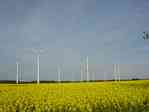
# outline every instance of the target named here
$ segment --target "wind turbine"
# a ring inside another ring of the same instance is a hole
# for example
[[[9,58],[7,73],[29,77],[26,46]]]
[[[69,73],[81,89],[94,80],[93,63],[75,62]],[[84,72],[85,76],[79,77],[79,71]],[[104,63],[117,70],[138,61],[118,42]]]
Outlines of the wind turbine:
[[[120,73],[120,68],[118,63],[117,67],[118,77],[119,82],[121,80]]]
[[[16,80],[17,85],[18,83],[19,71],[19,64],[20,63],[16,62],[17,69]]]
[[[88,63],[88,55],[86,58],[86,68],[87,72],[86,70],[87,74],[86,73],[87,76],[87,81],[89,81],[89,76]]]
[[[33,62],[33,84],[35,81],[35,73],[34,68],[35,70],[35,64]]]
[[[114,74],[113,72],[114,76],[114,80],[117,81],[117,64],[113,64]]]
[[[40,54],[46,51],[44,50],[46,49],[32,49],[32,51],[36,54],[37,58],[37,84],[41,83],[40,82]]]
[[[61,81],[64,81],[64,73],[61,68]]]
[[[81,80],[79,81],[83,81],[83,65],[84,64],[80,63],[80,73],[81,77],[80,75]]]
[[[59,66],[57,70],[58,74],[58,82],[61,82],[61,70]]]
[[[20,81],[21,84],[21,77],[22,79],[21,74],[21,65],[20,61],[21,63],[20,54],[19,57],[16,53],[16,70],[17,72],[16,77],[16,81],[17,85]]]

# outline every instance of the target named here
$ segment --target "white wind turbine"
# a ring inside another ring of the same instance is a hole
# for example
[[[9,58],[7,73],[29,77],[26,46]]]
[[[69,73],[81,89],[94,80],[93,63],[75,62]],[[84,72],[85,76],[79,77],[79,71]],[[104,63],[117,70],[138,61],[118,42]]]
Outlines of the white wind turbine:
[[[81,77],[80,75],[81,80],[79,81],[83,81],[83,65],[81,61],[80,66],[80,73]]]
[[[61,82],[61,70],[59,66],[58,66],[57,70],[58,78],[58,82]]]
[[[36,54],[37,60],[37,84],[41,83],[40,82],[40,57],[41,53],[45,52],[47,50],[45,49],[33,49],[35,48],[31,49],[33,53],[34,52]]]
[[[17,69],[16,80],[17,85],[18,84],[19,74],[19,64],[20,63],[16,62]]]
[[[88,63],[88,55],[86,58],[86,71],[87,69],[86,73],[87,77],[87,81],[89,81],[89,72],[88,68],[89,70]]]
[[[120,81],[121,80],[120,73],[120,69],[119,64],[114,64],[114,73],[115,81]]]
[[[120,71],[120,65],[118,63],[117,66],[118,78],[119,82],[121,80]]]
[[[117,64],[113,64],[114,73],[113,71],[114,76],[114,80],[117,81]]]
[[[20,61],[21,63],[20,55],[19,57],[16,53],[17,57],[16,55],[16,81],[17,85],[20,81],[21,84],[22,75],[21,70],[21,65]]]

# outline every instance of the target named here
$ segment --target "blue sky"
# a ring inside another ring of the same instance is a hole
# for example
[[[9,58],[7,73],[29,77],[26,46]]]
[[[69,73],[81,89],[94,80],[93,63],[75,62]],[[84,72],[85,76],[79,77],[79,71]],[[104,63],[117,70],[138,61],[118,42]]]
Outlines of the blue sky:
[[[144,41],[141,37],[143,31],[149,31],[149,12],[148,14],[149,6],[149,1],[147,0],[80,0],[12,0],[0,0],[0,51],[1,53],[0,58],[0,62],[1,68],[8,68],[6,66],[12,66],[7,70],[1,69],[1,79],[5,79],[8,77],[11,79],[15,74],[15,68],[16,56],[24,65],[24,74],[31,74],[26,71],[32,71],[24,64],[29,64],[31,67],[34,62],[33,53],[28,49],[33,48],[39,49],[40,48],[44,48],[49,49],[41,56],[41,63],[44,69],[50,67],[56,68],[56,66],[60,64],[63,68],[71,70],[75,72],[79,72],[79,66],[80,60],[84,59],[87,56],[89,56],[89,62],[91,66],[97,67],[101,64],[111,64],[115,63],[124,64],[148,64],[149,60],[149,41]],[[49,71],[45,70],[45,74]],[[10,75],[11,72],[14,75]],[[5,73],[8,76],[4,76]]]

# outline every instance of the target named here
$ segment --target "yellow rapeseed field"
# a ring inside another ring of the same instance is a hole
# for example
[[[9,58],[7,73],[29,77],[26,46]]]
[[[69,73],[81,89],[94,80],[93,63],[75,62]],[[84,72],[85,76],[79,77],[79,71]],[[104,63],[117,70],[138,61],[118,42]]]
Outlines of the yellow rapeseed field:
[[[34,84],[0,84],[0,112],[149,112],[149,81],[145,80],[143,81],[132,81],[110,82],[93,82],[72,83],[68,83],[38,84],[40,85]]]

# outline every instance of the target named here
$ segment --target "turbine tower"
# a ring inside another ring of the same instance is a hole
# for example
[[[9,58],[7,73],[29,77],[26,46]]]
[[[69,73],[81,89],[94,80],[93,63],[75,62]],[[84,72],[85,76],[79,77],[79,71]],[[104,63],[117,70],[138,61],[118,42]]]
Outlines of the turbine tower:
[[[46,49],[32,49],[32,51],[36,54],[37,58],[37,84],[41,83],[40,82],[40,54],[46,51],[44,50]]]
[[[38,53],[37,58],[37,82],[39,85],[40,81],[40,75],[39,77],[40,73],[40,66],[39,59],[40,55]]]
[[[16,72],[17,71],[16,78],[16,82],[18,85],[19,81],[21,84],[21,62],[20,64],[21,60],[20,56],[21,58],[21,56],[17,54],[16,55],[16,70],[17,68]]]
[[[80,73],[81,77],[80,75],[81,80],[79,81],[83,81],[83,65],[84,64],[80,63]]]
[[[19,65],[20,67],[19,72],[20,70],[19,75],[20,79],[19,80],[21,84],[22,80],[22,71],[21,62]]]
[[[33,84],[35,81],[35,73],[34,69],[35,65],[33,63]]]
[[[86,58],[86,68],[87,72],[86,70],[87,74],[87,81],[89,81],[89,76],[88,63],[88,55]]]
[[[58,82],[61,82],[61,70],[59,66],[57,70],[58,74]]]
[[[19,70],[19,64],[20,63],[16,62],[17,69],[16,80],[17,85],[18,84],[18,80]]]
[[[113,64],[114,74],[113,72],[114,76],[114,80],[117,81],[117,64]]]
[[[117,67],[118,77],[119,82],[121,80],[120,73],[120,67],[118,63]]]

